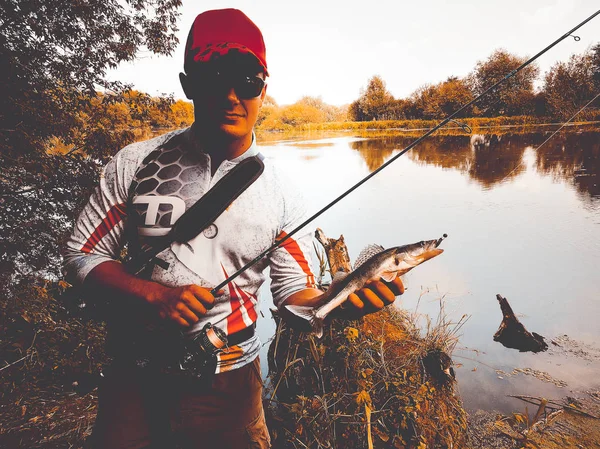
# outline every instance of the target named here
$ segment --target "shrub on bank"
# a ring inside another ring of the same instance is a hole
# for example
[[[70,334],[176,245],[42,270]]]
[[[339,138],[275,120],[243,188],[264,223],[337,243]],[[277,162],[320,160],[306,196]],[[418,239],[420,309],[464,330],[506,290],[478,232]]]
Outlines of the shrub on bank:
[[[409,131],[425,130],[430,129],[439,124],[443,120],[384,120],[380,121],[355,121],[312,123],[307,123],[294,127],[274,126],[270,128],[267,123],[260,127],[260,131],[311,131],[320,130],[324,131],[347,130],[386,130]],[[501,116],[490,118],[467,118],[458,120],[458,122],[451,122],[446,125],[446,128],[460,128],[459,122],[468,125],[471,129],[495,127],[516,126],[525,126],[560,123],[549,117],[523,116]],[[577,117],[577,122],[587,122],[600,121],[600,110],[590,110]]]

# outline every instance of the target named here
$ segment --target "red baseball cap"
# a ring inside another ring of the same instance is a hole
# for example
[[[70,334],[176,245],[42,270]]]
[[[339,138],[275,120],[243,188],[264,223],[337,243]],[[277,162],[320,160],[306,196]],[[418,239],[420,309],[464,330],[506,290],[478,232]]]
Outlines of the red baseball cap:
[[[258,61],[267,75],[266,50],[262,34],[258,27],[241,11],[236,9],[222,9],[203,12],[197,16],[189,32],[185,50],[184,70],[188,73],[195,63],[202,62],[208,62],[226,54],[233,49],[239,52],[252,54]]]

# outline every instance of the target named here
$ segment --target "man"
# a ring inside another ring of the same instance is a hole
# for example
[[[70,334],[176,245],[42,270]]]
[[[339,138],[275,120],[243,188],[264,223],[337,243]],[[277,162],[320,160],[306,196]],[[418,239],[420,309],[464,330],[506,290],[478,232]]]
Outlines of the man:
[[[264,279],[263,270],[269,266],[274,303],[286,319],[295,320],[282,304],[315,305],[322,292],[315,287],[310,264],[311,235],[307,234],[289,241],[227,285],[216,298],[209,291],[304,220],[305,210],[298,196],[267,160],[263,174],[204,231],[186,244],[175,243],[160,253],[151,271],[141,278],[128,273],[118,259],[124,244],[132,256],[167,234],[177,219],[240,161],[258,154],[253,129],[266,93],[267,61],[261,30],[238,9],[206,11],[195,19],[186,44],[184,70],[179,76],[185,95],[194,102],[195,121],[192,127],[125,147],[105,168],[99,185],[78,220],[65,253],[66,272],[99,302],[108,297],[109,351],[116,361],[99,391],[99,408],[93,438],[97,447],[113,449],[180,446],[199,448],[270,447],[261,400],[262,387],[258,355],[260,343],[254,331],[257,314],[258,290]],[[177,374],[177,342],[160,330],[161,325],[174,325],[186,331],[199,331],[209,322],[227,335],[230,345],[217,354],[215,374],[198,378]],[[401,281],[389,283],[375,282],[351,295],[343,313],[354,318],[380,309],[404,292]]]

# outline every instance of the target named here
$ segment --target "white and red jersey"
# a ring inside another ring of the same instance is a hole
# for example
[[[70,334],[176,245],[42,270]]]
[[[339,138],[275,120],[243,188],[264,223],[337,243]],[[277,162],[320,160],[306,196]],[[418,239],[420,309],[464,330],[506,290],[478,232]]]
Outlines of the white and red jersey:
[[[93,268],[103,262],[117,259],[125,243],[133,255],[141,248],[152,243],[152,238],[167,234],[177,219],[220,179],[240,161],[258,153],[255,143],[242,155],[232,160],[225,160],[211,177],[210,158],[194,141],[191,127],[145,141],[132,144],[120,151],[104,168],[99,185],[78,218],[64,254],[66,276],[75,283],[81,283]],[[151,279],[167,286],[195,284],[208,288],[214,287],[269,247],[279,238],[288,233],[305,219],[305,209],[301,197],[275,169],[272,162],[266,159],[264,173],[244,192],[202,233],[192,240],[183,244],[175,243],[157,256],[169,265],[154,267]],[[217,298],[215,305],[191,330],[196,330],[211,322],[230,335],[252,325],[257,319],[258,290],[265,279],[264,269],[270,267],[271,289],[275,305],[279,306],[289,295],[306,288],[314,288],[314,277],[311,265],[312,236],[308,233],[299,233],[297,239],[291,238],[281,247],[240,275],[225,288],[226,293]],[[238,368],[252,361],[258,354],[261,344],[256,336],[220,355],[217,372]]]

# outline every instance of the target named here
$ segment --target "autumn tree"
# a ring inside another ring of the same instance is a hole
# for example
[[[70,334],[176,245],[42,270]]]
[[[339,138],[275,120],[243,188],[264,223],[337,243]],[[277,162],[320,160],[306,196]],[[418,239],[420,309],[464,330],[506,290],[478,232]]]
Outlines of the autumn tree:
[[[548,114],[558,118],[565,119],[570,117],[593,98],[600,90],[600,43],[590,50],[578,55],[572,55],[568,62],[560,62],[554,65],[545,75],[543,90]],[[600,101],[595,101],[595,107],[600,106]]]
[[[182,100],[178,100],[172,104],[171,109],[171,114],[169,118],[168,126],[172,126],[178,128],[189,126],[193,123],[194,117],[193,106],[191,102]]]
[[[440,110],[437,106],[436,99],[436,87],[430,84],[426,84],[421,86],[410,95],[409,99],[411,103],[410,112],[410,118],[415,119],[430,119],[435,117],[439,117]]]
[[[485,116],[512,115],[523,115],[532,113],[534,108],[534,83],[539,73],[538,65],[531,64],[512,77],[509,81],[496,89],[495,93],[487,95],[478,101],[477,106]],[[493,52],[491,56],[485,61],[479,61],[469,77],[469,83],[474,95],[477,96],[502,79],[509,73],[525,62],[527,58],[514,55],[502,49]]]
[[[385,120],[392,119],[390,108],[390,104],[395,100],[392,94],[387,90],[386,85],[382,78],[377,75],[371,78],[368,83],[366,89],[362,90],[359,99],[352,103],[349,108],[349,113],[352,119],[356,121]]]
[[[304,103],[298,102],[296,103],[282,108],[280,116],[282,123],[295,127],[301,125],[312,123],[321,123],[326,121],[326,113],[322,110],[314,106]]]
[[[473,100],[474,96],[468,84],[465,80],[455,77],[451,77],[437,86],[437,105],[443,117],[450,115],[459,109],[464,105]],[[459,115],[461,117],[467,117],[472,115],[472,108],[468,108]]]
[[[322,97],[303,96],[297,103],[298,104],[304,105],[315,108],[323,112],[324,116],[322,121],[329,122],[336,122],[343,121],[347,120],[347,106],[336,106],[325,103]]]
[[[410,97],[412,105],[411,112],[412,118],[435,119],[440,119],[452,114],[465,104],[473,99],[473,95],[466,81],[455,77],[449,77],[447,80],[436,85],[425,85],[416,90]],[[460,114],[461,118],[472,115],[472,107]]]
[[[591,48],[593,70],[593,77],[596,89],[600,89],[600,42]]]

